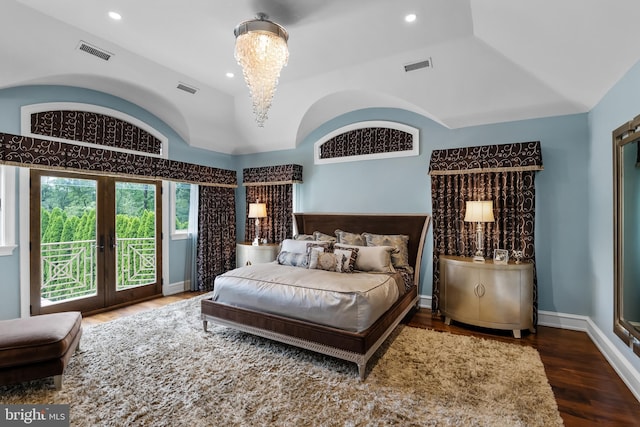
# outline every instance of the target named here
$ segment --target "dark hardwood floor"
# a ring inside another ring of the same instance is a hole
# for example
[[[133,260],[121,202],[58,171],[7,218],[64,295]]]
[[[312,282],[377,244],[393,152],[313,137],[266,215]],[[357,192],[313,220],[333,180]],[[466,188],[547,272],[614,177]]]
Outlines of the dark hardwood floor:
[[[562,418],[566,427],[609,426],[640,426],[640,403],[629,390],[590,339],[586,333],[540,326],[534,335],[524,331],[521,339],[514,339],[509,332],[484,329],[455,323],[447,327],[440,318],[432,317],[430,310],[422,309],[409,315],[405,320],[407,324],[414,327],[427,328],[455,334],[469,335],[534,347],[538,350],[545,368],[548,379],[556,398]],[[115,310],[85,317],[82,324],[94,324],[112,320],[120,317],[163,306],[170,303],[195,296],[197,294],[188,292],[143,302]]]

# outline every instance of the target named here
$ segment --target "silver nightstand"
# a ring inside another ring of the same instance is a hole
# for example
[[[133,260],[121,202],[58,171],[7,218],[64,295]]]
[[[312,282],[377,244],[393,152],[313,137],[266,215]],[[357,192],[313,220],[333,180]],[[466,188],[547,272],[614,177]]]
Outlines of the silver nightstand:
[[[474,263],[471,258],[448,256],[440,256],[441,310],[445,317],[445,323],[449,324],[451,319],[482,327],[511,330],[515,338],[520,338],[522,328],[535,332],[533,325],[533,266],[529,263],[516,264],[510,263],[505,265],[495,264],[490,259],[483,263]]]

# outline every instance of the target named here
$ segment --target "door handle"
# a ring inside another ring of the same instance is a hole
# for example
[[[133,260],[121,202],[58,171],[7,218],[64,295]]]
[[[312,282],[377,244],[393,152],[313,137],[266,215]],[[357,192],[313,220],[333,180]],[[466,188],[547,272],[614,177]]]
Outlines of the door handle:
[[[99,240],[99,244],[96,247],[101,251],[99,252],[103,252],[105,247],[104,242],[104,236],[100,236]]]
[[[117,245],[115,238],[111,232],[110,235],[110,247],[113,249],[115,249]]]
[[[485,288],[483,284],[480,283],[476,285],[476,295],[479,297],[483,297],[485,293]]]

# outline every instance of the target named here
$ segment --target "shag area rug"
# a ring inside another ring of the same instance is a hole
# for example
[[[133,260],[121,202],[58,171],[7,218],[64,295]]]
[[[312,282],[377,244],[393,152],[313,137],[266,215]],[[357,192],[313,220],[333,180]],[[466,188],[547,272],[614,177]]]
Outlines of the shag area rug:
[[[70,404],[71,426],[367,426],[373,425],[426,426],[549,426],[563,425],[538,352],[530,347],[403,326],[399,326],[368,364],[366,381],[360,382],[355,364],[210,324],[208,332],[204,332],[200,316],[200,300],[203,296],[175,303],[162,308],[118,319],[107,323],[85,327],[79,350],[72,358],[65,374],[63,389],[56,392],[50,379],[0,388],[0,402],[7,404]]]

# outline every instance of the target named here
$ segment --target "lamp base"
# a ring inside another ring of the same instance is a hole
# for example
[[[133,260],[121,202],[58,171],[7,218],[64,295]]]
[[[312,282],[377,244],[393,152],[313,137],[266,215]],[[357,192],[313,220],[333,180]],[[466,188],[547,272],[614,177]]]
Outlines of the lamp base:
[[[473,258],[473,262],[480,263],[485,263],[485,261],[486,261],[484,257],[480,255],[475,255]]]

